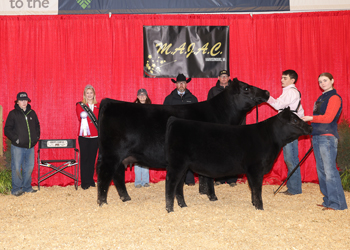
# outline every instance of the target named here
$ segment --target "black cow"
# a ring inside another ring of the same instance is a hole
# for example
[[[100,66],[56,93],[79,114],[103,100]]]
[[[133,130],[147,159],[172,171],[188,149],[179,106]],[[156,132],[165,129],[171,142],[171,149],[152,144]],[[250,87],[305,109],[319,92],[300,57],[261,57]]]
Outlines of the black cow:
[[[252,125],[234,126],[193,121],[181,119],[173,117],[169,118],[166,135],[166,155],[168,162],[166,180],[166,209],[169,213],[173,211],[175,192],[178,203],[180,207],[186,207],[183,192],[184,173],[189,169],[201,175],[214,178],[237,175],[238,174],[246,174],[251,191],[252,203],[257,209],[263,210],[263,204],[261,195],[262,189],[263,176],[271,170],[274,162],[283,146],[303,135],[312,133],[312,127],[303,121],[288,108],[278,114],[262,122]]]
[[[146,104],[142,105],[108,99],[103,99],[100,105],[99,122],[99,161],[97,169],[98,175],[98,197],[97,201],[99,205],[107,202],[107,192],[112,179],[123,202],[130,199],[125,186],[125,168],[129,165],[136,163],[140,165],[147,166],[154,168],[166,168],[166,163],[164,147],[167,120],[171,116],[194,120],[226,124],[239,124],[245,116],[254,106],[266,101],[269,97],[269,92],[244,83],[235,78],[231,84],[224,91],[208,101],[191,104],[170,106],[168,105],[154,105]],[[214,192],[208,194],[208,190],[215,190],[207,186],[213,186],[213,182],[208,179],[200,177],[200,192],[208,195],[211,201],[217,199]]]

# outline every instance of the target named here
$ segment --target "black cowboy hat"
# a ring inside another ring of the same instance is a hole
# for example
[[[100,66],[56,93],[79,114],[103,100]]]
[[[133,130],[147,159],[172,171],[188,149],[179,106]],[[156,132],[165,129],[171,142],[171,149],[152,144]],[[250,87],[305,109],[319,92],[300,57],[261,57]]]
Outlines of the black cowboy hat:
[[[191,78],[189,78],[186,80],[186,77],[182,74],[178,74],[177,79],[176,77],[176,81],[175,79],[171,79],[172,82],[175,83],[182,81],[186,81],[187,84],[188,83],[191,81]]]

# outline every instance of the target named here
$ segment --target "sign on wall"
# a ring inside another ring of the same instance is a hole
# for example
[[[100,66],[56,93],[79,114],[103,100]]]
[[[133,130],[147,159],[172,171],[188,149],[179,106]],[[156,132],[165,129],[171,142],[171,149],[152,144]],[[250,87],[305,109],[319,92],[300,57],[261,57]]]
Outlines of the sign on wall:
[[[156,77],[163,78],[176,77],[180,72],[187,77],[196,78],[217,78],[219,71],[224,69],[229,70],[229,26],[143,26],[144,46],[144,77]]]
[[[160,14],[171,13],[175,14],[196,13],[224,13],[245,12],[249,13],[256,12],[270,12],[293,11],[308,11],[323,10],[327,11],[334,10],[350,10],[350,0],[277,0],[266,0],[262,1],[250,0],[224,0],[178,1],[174,5],[174,1],[154,0],[126,0],[128,1],[106,0],[0,0],[0,15],[66,15],[89,14]]]
[[[59,0],[0,0],[0,15],[57,15],[58,13],[58,5]]]

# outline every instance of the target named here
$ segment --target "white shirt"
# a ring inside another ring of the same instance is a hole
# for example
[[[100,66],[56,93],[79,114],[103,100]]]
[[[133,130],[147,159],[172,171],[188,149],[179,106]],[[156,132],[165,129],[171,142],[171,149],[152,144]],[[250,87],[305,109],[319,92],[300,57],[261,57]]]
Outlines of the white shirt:
[[[94,108],[94,104],[88,104],[88,105],[92,112],[93,112]]]
[[[274,99],[271,95],[267,102],[269,104],[275,109],[280,112],[283,110],[279,110],[288,107],[290,107],[291,110],[295,110],[298,106],[301,99],[298,91],[295,86],[295,84],[291,84],[290,86],[284,87],[281,96],[276,99]],[[296,113],[300,118],[304,116],[304,110],[301,104],[300,105],[298,110]]]

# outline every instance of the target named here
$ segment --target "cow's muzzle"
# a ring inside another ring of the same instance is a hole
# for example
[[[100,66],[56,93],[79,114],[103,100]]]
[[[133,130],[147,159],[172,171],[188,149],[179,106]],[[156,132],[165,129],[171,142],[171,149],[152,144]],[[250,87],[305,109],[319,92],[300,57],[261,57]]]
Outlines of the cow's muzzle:
[[[261,96],[257,96],[251,97],[252,100],[258,104],[262,103],[263,102],[267,102],[268,98],[269,100],[270,95],[269,91],[265,90],[266,91],[262,91],[262,95]]]

